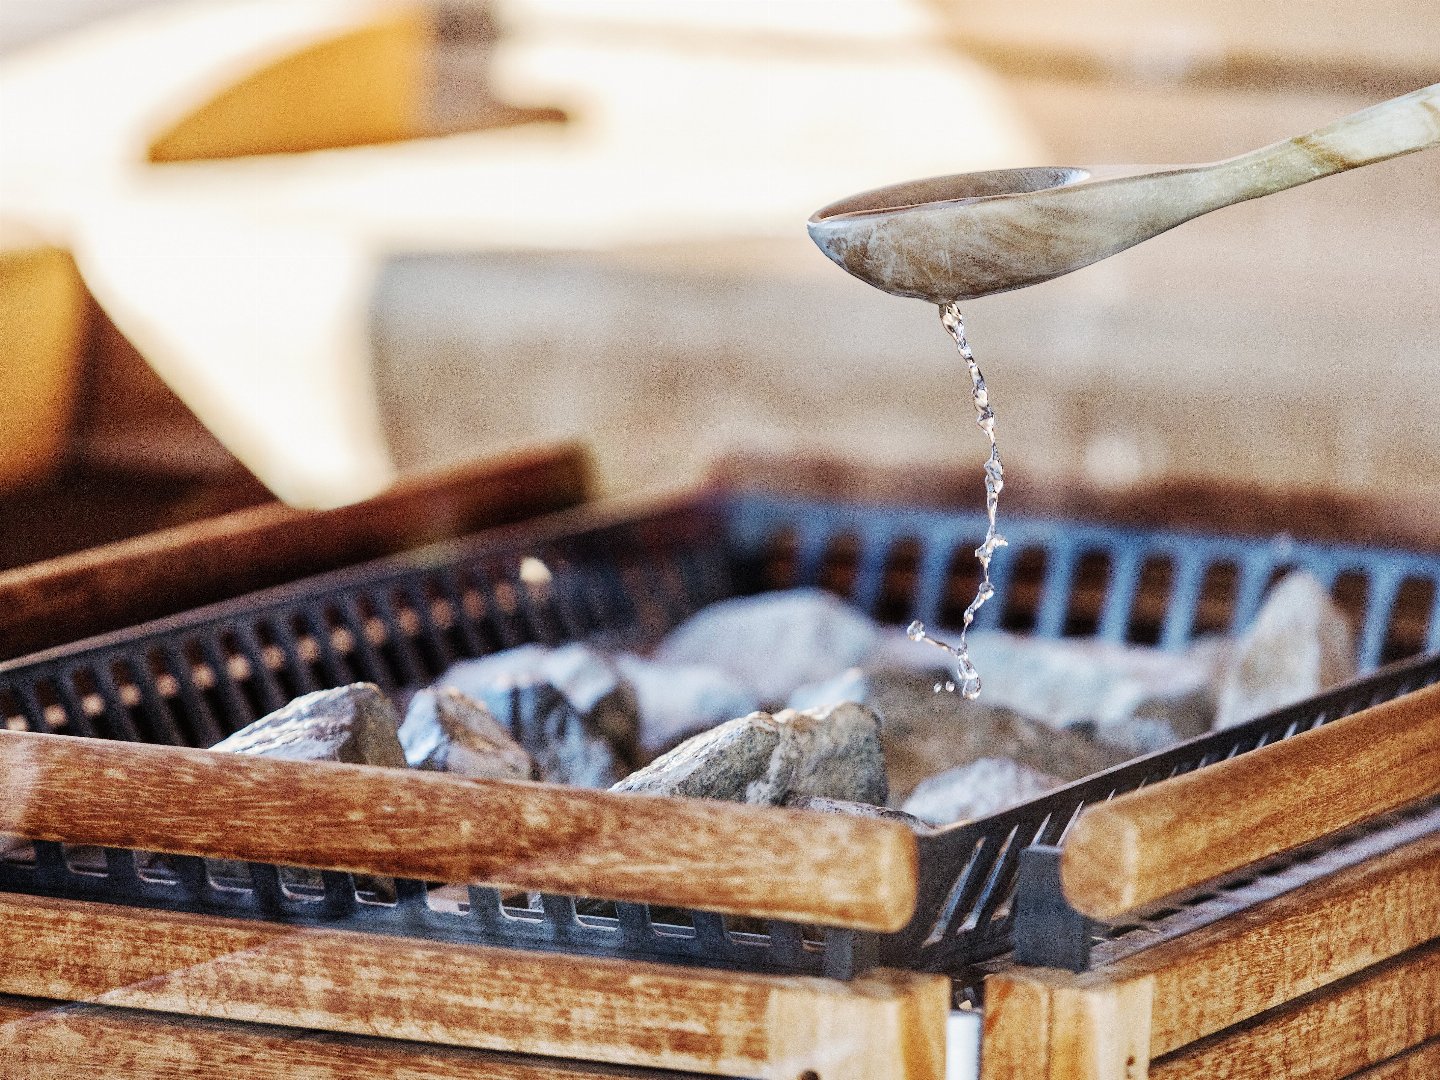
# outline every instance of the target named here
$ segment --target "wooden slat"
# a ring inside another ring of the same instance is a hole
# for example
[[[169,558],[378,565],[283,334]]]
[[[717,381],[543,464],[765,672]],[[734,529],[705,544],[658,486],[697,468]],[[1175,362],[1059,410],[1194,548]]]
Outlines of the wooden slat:
[[[1422,949],[1397,957],[1236,1029],[1220,1033],[1150,1065],[1151,1080],[1209,1080],[1219,1076],[1232,1080],[1338,1080],[1370,1065],[1381,1062],[1440,1033],[1440,941]]]
[[[1354,1074],[1351,1080],[1431,1080],[1440,1075],[1440,1038],[1435,1038],[1370,1068]]]
[[[1017,1077],[1064,1075],[1045,1071],[1055,1061],[1075,1058],[1073,1047],[1061,1054],[1062,1035],[1078,1045],[1103,1045],[1111,1036],[1102,1025],[1085,1026],[1084,1020],[1116,995],[1130,1004],[1126,1016],[1132,1035],[1143,1027],[1149,1044],[1136,1060],[1155,1059],[1237,1025],[1398,956],[1420,948],[1440,934],[1440,833],[1434,833],[1316,880],[1188,934],[1080,974],[1037,968],[1015,967],[986,979],[987,1002],[1001,1002],[1001,1009],[987,1008],[985,1059],[998,1061],[1023,1060],[1026,1054],[1039,1054]],[[1113,1050],[1091,1051],[1088,1060],[1115,1062]],[[1124,1076],[1112,1070],[1095,1075]]]
[[[981,1080],[1133,1080],[1143,1076],[1148,1056],[1150,987],[1141,981],[1092,986],[1078,985],[1061,972],[1051,980],[1046,972],[1028,971],[1019,980],[997,976],[987,980],[981,1063]]]
[[[0,490],[42,477],[58,464],[68,444],[79,373],[85,321],[85,291],[70,253],[49,245],[14,222],[0,221],[0,382],[0,432]]]
[[[778,1080],[794,1080],[808,1069],[827,1080],[936,1080],[944,1074],[944,1035],[950,985],[943,976],[880,971],[848,983],[822,979],[768,976],[483,947],[102,905],[0,895],[0,993],[557,1057]]]
[[[1435,834],[1328,876],[1181,938],[1119,961],[1110,971],[1111,978],[1150,978],[1155,984],[1151,1052],[1153,1058],[1413,948],[1440,935],[1440,834]]]
[[[370,17],[275,58],[202,100],[190,102],[185,114],[151,136],[145,154],[151,162],[168,162],[292,152],[387,142],[412,137],[422,130],[429,30],[423,10],[412,4],[392,4],[373,7]]]
[[[1066,896],[1077,909],[1099,919],[1113,919],[1128,911],[1440,791],[1440,685],[1420,690],[1251,753],[1133,792],[1084,810],[1063,847],[1061,874]]]
[[[697,1080],[699,1074],[652,1070],[635,1070],[410,1042],[170,1015],[148,1011],[25,998],[0,998],[0,1076],[38,1080],[73,1080],[82,1077],[140,1080],[353,1080],[357,1077],[381,1077],[413,1080]]]
[[[433,881],[493,883],[600,898],[642,901],[888,932],[904,928],[914,911],[918,886],[918,850],[914,832],[897,823],[708,801],[631,795],[522,782],[475,781],[448,774],[326,762],[298,762],[244,755],[20,732],[0,732],[0,831],[29,838],[380,874]]]
[[[575,505],[587,496],[587,467],[579,447],[564,445],[405,480],[374,499],[328,511],[305,511],[274,503],[115,543],[0,574],[0,659],[50,647],[255,590],[476,530]]]
[[[985,1006],[982,1018],[981,1080],[1044,1080],[1049,1074],[1048,1052],[1052,1021],[1050,989],[1039,970],[1026,970],[1024,978],[1010,978],[1004,975],[993,975],[985,980]]]

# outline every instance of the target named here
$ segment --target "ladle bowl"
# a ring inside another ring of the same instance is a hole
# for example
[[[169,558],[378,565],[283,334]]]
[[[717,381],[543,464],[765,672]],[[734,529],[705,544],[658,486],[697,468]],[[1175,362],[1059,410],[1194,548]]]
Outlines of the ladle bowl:
[[[1008,291],[1055,278],[1105,258],[1209,211],[1400,155],[1440,145],[1440,83],[1359,112],[1319,129],[1222,162],[1153,167],[1038,167],[968,173],[907,182],[848,197],[821,209],[809,219],[808,233],[825,254],[849,273],[886,292],[942,304]]]

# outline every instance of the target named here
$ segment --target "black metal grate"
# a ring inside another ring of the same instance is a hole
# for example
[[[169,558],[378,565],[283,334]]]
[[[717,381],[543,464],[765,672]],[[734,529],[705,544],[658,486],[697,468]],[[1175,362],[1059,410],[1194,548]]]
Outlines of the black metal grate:
[[[0,665],[0,718],[11,728],[205,747],[303,692],[364,679],[392,691],[429,684],[454,661],[523,643],[595,638],[630,644],[649,642],[697,608],[732,594],[794,584],[824,584],[876,617],[946,624],[970,596],[971,550],[984,531],[981,516],[742,494],[597,522],[594,511],[573,512],[313,579]],[[879,936],[631,904],[582,904],[572,897],[519,896],[399,881],[393,902],[380,902],[343,873],[302,878],[272,866],[209,863],[205,860],[34,844],[32,860],[0,860],[0,887],[10,891],[465,941],[774,971],[847,975],[870,961],[957,974],[1008,948],[1017,860],[1026,844],[1058,842],[1082,806],[1298,733],[1370,704],[1440,680],[1439,656],[1383,673],[1319,699],[1090,778],[1008,811],[923,839],[921,901],[915,921],[898,935]],[[1060,521],[1010,520],[1011,551],[995,562],[996,596],[979,621],[1045,636],[1080,633],[1178,648],[1203,631],[1243,626],[1253,617],[1267,583],[1289,566],[1307,568],[1353,607],[1363,667],[1440,648],[1440,557],[1365,548],[1107,528]]]

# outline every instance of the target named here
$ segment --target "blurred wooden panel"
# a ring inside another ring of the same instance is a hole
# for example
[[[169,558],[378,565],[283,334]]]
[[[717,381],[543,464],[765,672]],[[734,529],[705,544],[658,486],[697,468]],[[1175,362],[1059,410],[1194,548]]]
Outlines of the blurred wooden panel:
[[[1303,19],[1292,4],[1277,0],[1046,0],[1018,5],[1001,0],[929,0],[957,46],[1002,68],[1031,73],[1144,81],[1205,81],[1233,85],[1351,88],[1374,93],[1399,93],[1440,79],[1440,26],[1430,0],[1321,0],[1306,5]]]
[[[71,255],[11,225],[0,225],[0,490],[44,476],[60,463],[69,433],[84,336],[87,298]]]
[[[273,502],[0,573],[0,658],[11,657],[305,576],[581,502],[588,490],[586,462],[576,445],[564,445],[477,463],[402,482],[371,500],[327,511],[304,511]],[[105,497],[96,491],[79,504]]]
[[[424,98],[424,55],[430,38],[426,21],[420,8],[395,4],[391,10],[379,9],[366,21],[283,56],[225,88],[153,138],[146,151],[149,161],[164,162],[288,152],[393,141],[415,135],[420,124]]]

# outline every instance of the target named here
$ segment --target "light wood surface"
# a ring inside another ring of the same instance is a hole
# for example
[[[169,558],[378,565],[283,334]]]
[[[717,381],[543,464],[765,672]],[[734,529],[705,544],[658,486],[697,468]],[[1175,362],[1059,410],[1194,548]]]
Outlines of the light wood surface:
[[[195,0],[162,4],[90,25],[7,58],[0,77],[5,146],[0,165],[8,212],[64,233],[95,301],[217,438],[279,496],[296,505],[331,507],[373,495],[393,480],[396,471],[380,431],[365,348],[357,329],[339,324],[333,306],[363,306],[374,256],[346,229],[314,228],[313,213],[283,223],[260,211],[254,193],[219,206],[197,190],[194,159],[266,155],[405,140],[426,130],[428,19],[424,6],[397,0]]]
[[[0,732],[0,832],[40,839],[371,873],[432,881],[491,883],[610,899],[642,901],[880,931],[898,931],[913,915],[918,885],[918,852],[914,832],[892,822],[705,801],[620,794],[523,782],[475,781],[443,773],[324,762],[304,762],[25,732]]]
[[[1180,939],[1119,962],[1110,973],[1115,978],[1152,978],[1155,988],[1150,1054],[1157,1056],[1417,946],[1440,934],[1440,835],[1433,835],[1316,881]]]
[[[1352,1080],[1431,1080],[1440,1075],[1440,1037],[1429,1040],[1387,1061],[1352,1075]]]
[[[1258,1023],[1222,1033],[1150,1065],[1150,1080],[1272,1080],[1333,1080],[1384,1060],[1440,1033],[1440,942],[1364,971],[1318,996],[1310,997],[1262,1018]]]
[[[695,1073],[625,1069],[401,1041],[169,1015],[155,1012],[25,998],[0,998],[0,1078],[22,1080],[187,1080],[351,1080],[365,1075],[393,1080],[601,1080],[624,1077],[646,1080],[694,1080]]]
[[[981,1080],[1137,1080],[1144,1077],[1148,1055],[1150,987],[1142,982],[1090,986],[1038,969],[1027,969],[1021,979],[993,976],[987,980],[981,1056]]]
[[[1440,686],[1423,689],[1272,745],[1085,809],[1065,843],[1061,863],[1062,885],[1071,904],[1092,917],[1107,919],[1440,791]]]
[[[1091,1067],[1093,1076],[1117,1077],[1113,1039],[1120,1029],[1146,1051],[1135,1054],[1138,1062],[1157,1058],[1315,992],[1323,998],[1332,984],[1422,946],[1440,934],[1440,834],[1432,834],[1324,877],[1201,929],[1081,974],[1034,968],[1012,968],[986,981],[985,1060],[1003,1063],[1035,1057],[1018,1076],[1061,1076],[1069,1073],[1043,1071],[1058,1061],[1110,1062],[1110,1071]],[[1124,1027],[1095,1022],[1118,1000],[1126,1002]],[[1351,1066],[1351,1070],[1381,1059],[1382,1055]],[[992,1071],[986,1078],[997,1080],[1006,1074]]]
[[[0,221],[0,433],[0,489],[42,477],[59,463],[66,448],[78,380],[86,320],[86,294],[71,255],[10,223]]]
[[[367,21],[283,56],[192,107],[180,120],[154,135],[146,151],[150,162],[165,162],[290,152],[391,141],[410,137],[421,131],[425,88],[425,52],[429,42],[427,19],[420,7],[395,3],[376,7]]]
[[[928,0],[928,6],[941,14],[956,46],[1002,69],[1169,88],[1207,83],[1236,87],[1356,87],[1375,93],[1433,83],[1440,36],[1424,0],[1388,0],[1374,5],[1348,0],[1325,0],[1311,9],[1314,17],[1296,20],[1293,8],[1280,0],[1091,0],[1028,3],[1022,11],[1002,0]]]
[[[878,971],[849,983],[820,979],[766,976],[493,948],[26,897],[0,896],[0,993],[541,1055],[778,1080],[795,1080],[809,1068],[826,1080],[937,1080],[944,1075],[944,1033],[949,997],[949,981],[940,976]]]
[[[278,503],[221,516],[0,573],[0,660],[266,587],[480,529],[575,505],[587,496],[587,462],[578,445],[570,444],[503,457],[402,481],[383,494],[360,503],[328,511],[301,510]]]

